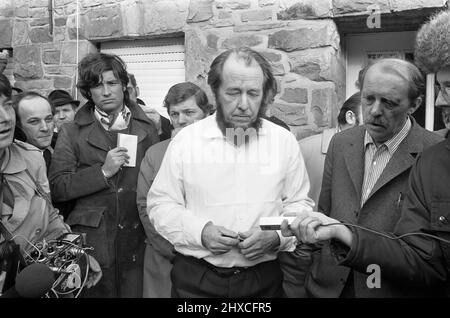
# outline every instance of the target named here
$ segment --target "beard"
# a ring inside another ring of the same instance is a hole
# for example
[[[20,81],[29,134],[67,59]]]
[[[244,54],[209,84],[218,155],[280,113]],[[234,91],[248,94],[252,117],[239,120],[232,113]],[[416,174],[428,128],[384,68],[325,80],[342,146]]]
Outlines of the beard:
[[[228,121],[225,117],[222,105],[220,101],[216,97],[216,121],[224,137],[225,137],[238,146],[243,142],[248,143],[248,142],[252,135],[258,135],[259,129],[261,128],[262,122],[261,118],[264,117],[265,112],[266,108],[266,104],[262,101],[257,114],[256,118],[245,127],[237,126],[232,122]],[[253,131],[256,134],[252,134]]]

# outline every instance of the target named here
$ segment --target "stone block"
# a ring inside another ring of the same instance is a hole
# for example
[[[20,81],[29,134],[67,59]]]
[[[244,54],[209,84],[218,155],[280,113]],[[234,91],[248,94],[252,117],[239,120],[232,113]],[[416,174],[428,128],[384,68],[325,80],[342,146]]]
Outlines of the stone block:
[[[44,79],[32,80],[25,80],[27,81],[21,80],[16,78],[16,80],[14,86],[15,86],[25,91],[36,91],[41,92],[42,90],[51,89],[53,86],[53,81]]]
[[[48,4],[48,0],[29,0],[29,7],[32,8],[40,8],[44,7],[47,8]]]
[[[142,2],[136,1],[130,2],[121,2],[121,10],[123,30],[123,35],[133,36],[143,34],[143,27],[144,19],[143,12],[144,14],[143,6]]]
[[[23,5],[25,6],[16,7],[15,9],[15,13],[14,13],[17,18],[27,18],[28,16],[28,6],[27,6]]]
[[[375,5],[379,7],[381,12],[388,12],[390,9],[389,0],[333,0],[333,12],[334,16],[340,16],[350,14],[360,13],[361,14],[365,14],[371,11],[371,7]]]
[[[65,41],[66,39],[66,28],[64,27],[55,27],[54,29],[54,33],[53,38],[54,36],[54,41],[59,42]]]
[[[215,1],[216,3],[216,8],[220,9],[224,8],[234,10],[249,9],[251,5],[251,1],[249,0],[221,0],[219,1]]]
[[[46,64],[58,64],[60,63],[60,59],[61,51],[57,50],[58,51],[44,51],[43,56],[43,63]]]
[[[5,20],[0,20],[0,31],[1,29],[0,36],[0,47],[11,47],[12,42],[13,30],[13,21],[10,19],[3,19]]]
[[[122,21],[120,7],[119,5],[109,7],[102,7],[91,9],[87,14],[87,18],[89,22],[85,26],[86,33],[88,38],[97,38],[116,37],[122,35]]]
[[[218,42],[219,38],[216,34],[210,33],[209,33],[206,38],[207,40],[207,47],[213,49],[211,50],[217,51],[218,47]]]
[[[391,10],[395,12],[402,11],[404,11],[416,9],[431,8],[435,7],[437,8],[441,8],[445,6],[447,2],[446,0],[390,0]]]
[[[212,61],[216,55],[216,52],[206,46],[202,40],[202,34],[197,30],[193,28],[187,28],[185,34],[185,50],[186,80],[195,83],[201,87],[207,94],[210,102],[213,103],[214,99],[211,91],[206,82],[208,72]]]
[[[182,32],[184,27],[186,26],[186,21],[188,14],[188,1],[160,1],[156,2],[152,1],[146,1],[143,3],[144,7],[144,34],[148,35],[155,34],[164,34],[169,33]]]
[[[12,7],[8,7],[4,8],[0,8],[0,17],[9,18],[15,17],[14,16],[14,8]]]
[[[262,7],[276,5],[277,1],[278,0],[258,0],[258,3],[260,7]]]
[[[70,89],[72,85],[72,79],[71,77],[63,76],[55,76],[54,78],[53,76],[54,82],[54,87],[57,89]]]
[[[285,89],[280,99],[288,103],[304,104],[308,103],[308,90],[305,88],[285,88]]]
[[[301,105],[289,105],[278,103],[276,103],[271,106],[271,115],[278,118],[290,126],[299,126],[306,125],[308,118],[305,110],[307,106]]]
[[[333,108],[336,104],[336,96],[334,88],[323,88],[319,89],[312,89],[311,106],[311,112],[314,118],[314,123],[319,127],[323,127],[327,126],[332,122],[331,115],[333,112]]]
[[[52,36],[49,33],[49,27],[47,26],[45,27],[39,27],[31,28],[29,32],[29,36],[32,43],[36,43],[36,44],[48,42],[52,42],[53,40]]]
[[[32,19],[30,22],[30,26],[43,26],[49,24],[49,19],[47,18],[39,18],[35,19]]]
[[[285,69],[284,65],[282,61],[282,56],[280,53],[268,52],[260,52],[266,59],[269,63],[271,65],[273,74],[277,76],[286,74],[285,73]]]
[[[263,43],[263,39],[261,36],[257,35],[233,35],[233,36],[225,40],[222,44],[222,48],[226,49],[242,47],[243,46],[253,47]]]
[[[274,22],[270,23],[266,23],[248,24],[237,25],[233,28],[234,32],[254,32],[271,29],[282,28],[286,27],[288,23],[284,22]]]
[[[67,17],[58,17],[60,18],[56,18],[55,21],[55,26],[57,27],[61,26],[65,26],[67,21]]]
[[[38,18],[43,18],[47,17],[48,19],[48,12],[46,8],[29,8],[28,10],[29,18],[33,18],[31,19]]]
[[[293,51],[326,46],[330,45],[336,48],[338,47],[339,37],[334,22],[331,21],[323,23],[322,21],[313,21],[318,23],[312,23],[312,20],[310,24],[293,30],[284,30],[278,31],[269,36],[269,43],[268,41],[269,48],[280,49],[289,52]]]
[[[228,11],[219,11],[218,16],[219,19],[231,19],[232,17],[232,13]]]
[[[71,77],[75,75],[76,71],[76,66],[74,65],[72,66],[44,66],[44,68],[45,74],[52,75],[65,75]]]
[[[68,35],[70,40],[76,40],[77,38],[77,31],[76,16],[70,16],[67,20],[67,29]],[[82,14],[79,18],[78,31],[78,38],[81,39],[86,39],[86,30],[85,26],[89,23],[87,17],[83,15]]]
[[[254,10],[243,12],[241,15],[241,21],[244,22],[265,21],[272,20],[272,10],[268,9],[265,9],[261,10]]]
[[[75,42],[64,42],[66,43],[62,43],[61,50],[61,63],[64,64],[76,64],[77,62],[77,43]]]
[[[13,47],[30,44],[31,42],[29,36],[28,23],[25,22],[20,20],[15,20],[14,24]]]
[[[288,4],[289,6],[285,9],[277,13],[278,20],[292,20],[307,19],[318,18],[333,17],[332,4],[332,0],[304,0],[302,1],[297,1]]]
[[[333,68],[336,58],[336,50],[329,46],[321,48],[309,49],[288,53],[289,64],[292,72],[306,77],[315,81],[333,81],[336,74],[333,73]]]
[[[190,0],[189,4],[189,8],[187,20],[188,23],[193,23],[207,21],[213,17],[213,13],[212,6],[213,1],[211,0]]]
[[[14,47],[14,75],[17,80],[25,80],[42,78],[43,73],[41,59],[41,52],[39,46],[35,45],[29,45],[25,46]]]

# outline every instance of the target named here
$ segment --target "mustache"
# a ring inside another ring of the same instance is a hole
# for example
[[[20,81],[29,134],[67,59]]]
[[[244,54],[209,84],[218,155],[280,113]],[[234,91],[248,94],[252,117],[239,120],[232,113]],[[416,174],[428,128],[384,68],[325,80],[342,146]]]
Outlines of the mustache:
[[[373,118],[369,118],[363,122],[366,124],[370,124],[382,126],[385,126],[385,124],[381,119]]]

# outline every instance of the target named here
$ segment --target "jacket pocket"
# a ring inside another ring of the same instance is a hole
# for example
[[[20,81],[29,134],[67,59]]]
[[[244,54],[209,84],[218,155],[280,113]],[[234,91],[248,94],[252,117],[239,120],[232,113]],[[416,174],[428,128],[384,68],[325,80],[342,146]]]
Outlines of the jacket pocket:
[[[433,231],[444,232],[450,232],[450,201],[432,201],[431,204],[431,228]]]
[[[89,227],[98,228],[101,220],[105,211],[106,211],[106,207],[77,207],[70,213],[67,219],[66,223],[71,226],[76,225],[80,225]]]
[[[109,256],[112,255],[110,250],[113,244],[109,244],[109,237],[107,231],[106,220],[104,216],[107,207],[100,207],[78,206],[68,215],[66,223],[70,225],[73,232],[84,233],[86,236],[86,245],[93,248],[91,255],[96,258],[102,268],[110,268],[113,264],[113,258]]]

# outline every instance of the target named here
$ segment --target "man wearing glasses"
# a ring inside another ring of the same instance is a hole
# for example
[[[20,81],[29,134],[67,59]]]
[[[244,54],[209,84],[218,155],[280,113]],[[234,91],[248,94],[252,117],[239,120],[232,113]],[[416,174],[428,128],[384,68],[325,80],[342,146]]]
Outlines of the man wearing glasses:
[[[104,279],[93,289],[86,292],[85,296],[96,297],[141,297],[145,233],[139,218],[136,203],[136,187],[140,164],[147,148],[159,140],[155,126],[146,116],[142,109],[129,99],[127,88],[128,76],[124,62],[118,56],[99,53],[94,53],[85,57],[79,64],[79,80],[77,86],[88,101],[76,114],[74,122],[63,125],[55,149],[50,170],[50,179],[53,201],[64,202],[75,200],[75,206],[68,216],[67,221],[74,231],[86,233],[87,245],[94,247],[94,256],[99,262],[104,274]],[[126,148],[117,146],[118,133],[137,136],[136,163],[133,167],[127,166],[130,158]]]
[[[437,96],[436,102],[435,103],[435,107],[440,107],[442,114],[442,119],[445,126],[446,127],[442,129],[435,132],[443,137],[447,139],[449,135],[450,131],[450,73],[450,69],[445,69],[438,72],[436,76],[436,82],[435,89]]]

